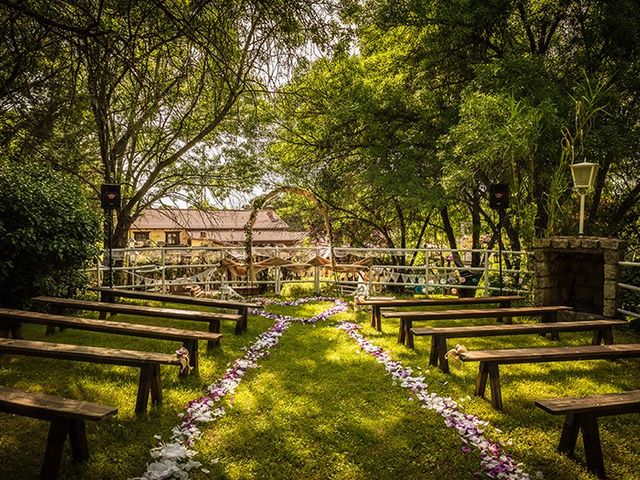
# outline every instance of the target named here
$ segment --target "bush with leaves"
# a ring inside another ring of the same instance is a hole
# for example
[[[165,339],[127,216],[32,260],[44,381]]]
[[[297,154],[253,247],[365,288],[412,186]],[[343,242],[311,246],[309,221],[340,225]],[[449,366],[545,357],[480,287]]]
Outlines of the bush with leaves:
[[[99,211],[87,201],[87,197],[74,179],[62,173],[38,166],[2,160],[0,164],[0,262],[0,305],[7,307],[24,307],[31,297],[40,294],[71,296],[80,288],[86,285],[87,277],[82,271],[99,252],[98,243],[101,238]]]

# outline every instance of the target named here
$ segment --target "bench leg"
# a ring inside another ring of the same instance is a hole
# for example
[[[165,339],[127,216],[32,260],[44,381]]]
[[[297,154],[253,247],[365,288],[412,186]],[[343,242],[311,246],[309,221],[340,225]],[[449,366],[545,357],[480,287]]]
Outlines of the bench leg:
[[[431,338],[431,348],[429,361],[429,365],[432,366],[437,366],[438,364],[438,357],[439,359],[438,351],[438,347],[436,339],[436,337],[432,335]]]
[[[604,342],[606,345],[610,345],[614,344],[613,327],[608,327],[604,332]]]
[[[405,324],[404,319],[400,319],[399,326],[398,343],[403,344],[404,344],[406,335],[406,328]]]
[[[158,405],[162,403],[163,399],[161,380],[160,371],[160,364],[154,364],[153,366],[151,379],[150,390],[152,405]]]
[[[212,333],[220,333],[220,320],[211,320],[209,323],[209,332]],[[220,342],[216,341],[209,340],[207,344],[207,349],[208,351],[216,347],[219,343]]]
[[[511,301],[503,301],[499,302],[499,308],[510,308],[511,306]],[[496,317],[497,322],[503,323],[504,321],[504,317],[500,316]],[[511,318],[507,318],[507,324],[511,324],[512,323],[512,319]]]
[[[378,332],[382,332],[381,321],[381,308],[380,306],[376,306],[374,307],[375,311],[376,321],[375,327]]]
[[[51,325],[47,325],[46,328],[45,332],[45,336],[50,336],[54,334],[55,334],[55,326]]]
[[[601,445],[598,428],[597,417],[592,414],[584,414],[580,416],[580,426],[582,433],[584,447],[587,466],[587,470],[597,475],[601,479],[606,479]]]
[[[73,458],[77,462],[86,461],[89,457],[88,444],[86,436],[86,428],[84,420],[80,419],[70,419],[69,424],[69,436]]]
[[[570,457],[574,455],[578,435],[580,427],[580,422],[577,414],[568,414],[565,418],[558,448],[559,452]]]
[[[247,331],[248,327],[248,307],[244,307],[240,310],[239,314],[240,313],[242,317],[242,331]]]
[[[604,332],[601,330],[596,330],[593,332],[592,345],[599,345],[603,342],[604,338]]]
[[[242,325],[242,318],[236,322],[236,323],[234,334],[239,335],[241,334],[243,330]]]
[[[23,338],[21,328],[21,323],[17,321],[14,321],[10,322],[10,330],[12,338],[17,339],[21,339]]]
[[[136,401],[135,414],[140,415],[146,413],[151,387],[154,365],[152,364],[146,364],[141,367],[140,373],[139,384]]]
[[[497,410],[501,411],[503,410],[503,406],[501,394],[501,387],[499,375],[499,367],[497,363],[492,362],[488,364],[488,369],[491,392],[491,402],[493,407]]]
[[[406,319],[404,328],[406,337],[405,342],[406,340],[406,346],[411,349],[414,349],[414,336],[412,332],[411,333],[412,324],[412,320]]]
[[[57,474],[60,466],[64,445],[69,429],[69,419],[63,418],[54,418],[51,422],[47,442],[44,459],[40,476],[43,479],[53,479],[57,478]]]
[[[438,361],[440,366],[440,370],[444,373],[449,373],[449,368],[448,359],[446,358],[447,348],[446,337],[438,336],[435,337],[436,341],[438,356]]]
[[[100,301],[107,303],[115,303],[115,296],[112,294],[108,292],[101,292],[100,295]]]
[[[548,313],[543,315],[541,319],[542,324],[543,323],[556,323],[557,321],[557,314],[554,312],[550,313]],[[556,331],[550,333],[550,339],[556,341],[560,340],[560,336],[558,332]]]
[[[477,396],[484,397],[488,375],[488,368],[486,362],[480,362],[479,367],[479,373],[476,382],[475,390],[474,395]]]

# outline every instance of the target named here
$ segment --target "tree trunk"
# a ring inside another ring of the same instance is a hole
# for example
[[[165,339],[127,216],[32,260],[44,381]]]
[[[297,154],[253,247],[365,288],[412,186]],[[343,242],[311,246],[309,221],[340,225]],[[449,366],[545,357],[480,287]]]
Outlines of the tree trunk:
[[[480,207],[481,209],[479,191],[475,189],[472,195],[471,211],[472,225],[472,249],[480,249],[480,238],[481,224]],[[481,257],[481,252],[472,252],[471,259],[471,266],[476,267],[480,265]]]
[[[448,208],[446,207],[442,209],[441,208],[440,212],[443,223],[443,228],[447,237],[450,247],[453,251],[452,252],[454,263],[459,267],[463,267],[464,265],[457,250],[457,243],[454,231],[451,224],[448,212]]]

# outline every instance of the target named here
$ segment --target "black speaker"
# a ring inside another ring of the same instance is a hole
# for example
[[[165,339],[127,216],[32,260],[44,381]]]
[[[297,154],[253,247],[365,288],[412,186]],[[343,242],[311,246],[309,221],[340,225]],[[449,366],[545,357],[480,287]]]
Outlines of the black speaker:
[[[120,184],[101,184],[101,205],[103,209],[113,209],[121,207],[121,188]]]
[[[508,208],[509,204],[509,184],[500,183],[498,184],[491,184],[489,187],[489,204],[492,209],[500,210],[504,210]]]

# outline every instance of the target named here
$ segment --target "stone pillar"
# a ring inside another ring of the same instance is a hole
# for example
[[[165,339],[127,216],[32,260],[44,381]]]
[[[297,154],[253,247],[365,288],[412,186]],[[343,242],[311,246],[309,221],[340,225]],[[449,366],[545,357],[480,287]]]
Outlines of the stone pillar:
[[[623,241],[613,238],[589,237],[555,237],[536,240],[534,244],[534,301],[536,305],[570,304],[578,310],[582,308],[592,312],[596,311],[606,317],[615,317],[621,301],[621,296],[618,285],[621,279],[622,269],[618,263],[624,259],[625,245]],[[591,304],[587,303],[591,298]]]

